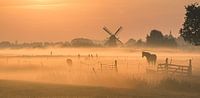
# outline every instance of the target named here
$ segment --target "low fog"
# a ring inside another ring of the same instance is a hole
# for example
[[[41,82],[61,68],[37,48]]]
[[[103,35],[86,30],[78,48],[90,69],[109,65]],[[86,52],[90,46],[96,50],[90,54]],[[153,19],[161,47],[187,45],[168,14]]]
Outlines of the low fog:
[[[199,52],[194,52],[186,51],[178,49],[155,49],[150,49],[119,48],[50,48],[46,49],[5,49],[0,51],[0,79],[29,81],[38,83],[47,83],[73,85],[96,86],[105,87],[128,88],[134,88],[135,84],[138,84],[138,82],[133,80],[141,79],[148,81],[150,85],[155,85],[159,83],[161,79],[165,78],[166,74],[154,74],[146,72],[146,68],[150,67],[154,68],[157,66],[148,65],[146,58],[142,58],[142,51],[148,51],[157,55],[158,59],[157,64],[164,63],[166,58],[169,58],[171,63],[179,64],[184,65],[188,65],[188,60],[192,58],[193,72],[194,75],[198,75],[200,67],[198,66],[200,63],[198,62],[200,59]],[[115,68],[111,68],[111,65],[114,65],[115,60],[117,60],[117,72]],[[69,65],[67,60],[72,60],[72,64]]]

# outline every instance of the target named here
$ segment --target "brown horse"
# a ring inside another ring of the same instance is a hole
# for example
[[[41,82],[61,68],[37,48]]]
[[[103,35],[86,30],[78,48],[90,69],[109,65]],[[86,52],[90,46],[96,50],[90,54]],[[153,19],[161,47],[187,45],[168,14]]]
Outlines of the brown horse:
[[[148,52],[142,52],[142,57],[146,57],[147,61],[149,65],[151,64],[152,65],[156,65],[157,58],[156,54],[152,54]]]

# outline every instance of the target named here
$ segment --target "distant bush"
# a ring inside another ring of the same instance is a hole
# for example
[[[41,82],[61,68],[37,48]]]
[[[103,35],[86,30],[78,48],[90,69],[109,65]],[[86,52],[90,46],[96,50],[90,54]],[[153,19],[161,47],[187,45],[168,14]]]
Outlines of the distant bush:
[[[84,38],[75,38],[77,39],[73,39],[71,42],[72,46],[77,47],[88,47],[95,46],[92,40]]]
[[[150,35],[147,35],[146,39],[146,43],[148,46],[155,47],[176,47],[177,46],[176,39],[176,38],[172,36],[171,31],[169,35],[163,35],[163,33],[161,31],[157,30],[152,30],[150,33]]]

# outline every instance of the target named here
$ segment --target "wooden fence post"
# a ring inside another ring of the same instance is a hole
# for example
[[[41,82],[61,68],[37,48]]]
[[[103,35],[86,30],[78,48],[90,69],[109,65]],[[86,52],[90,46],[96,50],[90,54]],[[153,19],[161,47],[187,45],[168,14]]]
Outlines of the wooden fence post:
[[[166,58],[166,63],[165,67],[167,68],[165,68],[168,73],[168,67],[169,61],[168,63],[168,58]]]
[[[118,69],[117,60],[115,60],[115,64],[114,64],[116,72],[118,72]]]
[[[101,64],[101,72],[103,72],[103,64]]]
[[[190,75],[192,75],[192,60],[190,58],[189,62],[188,73]]]

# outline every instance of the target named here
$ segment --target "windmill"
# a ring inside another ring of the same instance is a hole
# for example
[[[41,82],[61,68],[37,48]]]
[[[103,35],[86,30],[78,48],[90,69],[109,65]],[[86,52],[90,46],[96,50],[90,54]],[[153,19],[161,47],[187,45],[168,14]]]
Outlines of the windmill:
[[[117,38],[117,36],[119,33],[119,32],[122,28],[123,27],[119,27],[115,33],[109,32],[111,31],[107,29],[109,28],[105,27],[102,29],[105,30],[110,36],[106,42],[105,43],[106,46],[115,47],[121,45],[123,45],[122,41],[119,40],[119,38]]]

